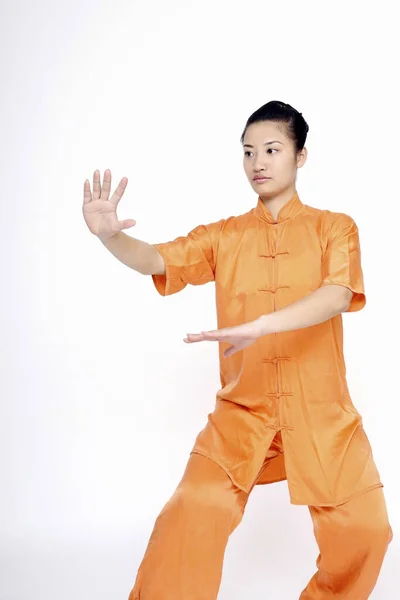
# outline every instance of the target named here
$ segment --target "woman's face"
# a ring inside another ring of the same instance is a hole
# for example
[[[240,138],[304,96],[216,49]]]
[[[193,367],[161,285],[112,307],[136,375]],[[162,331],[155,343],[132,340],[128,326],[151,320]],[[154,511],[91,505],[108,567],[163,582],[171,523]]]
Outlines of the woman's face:
[[[293,188],[296,180],[297,170],[306,162],[307,152],[306,148],[296,153],[294,142],[285,135],[285,124],[267,121],[250,124],[246,131],[243,142],[243,163],[245,172],[254,191],[263,198],[269,198],[289,188]],[[270,179],[258,182],[254,180],[255,176],[266,177]]]

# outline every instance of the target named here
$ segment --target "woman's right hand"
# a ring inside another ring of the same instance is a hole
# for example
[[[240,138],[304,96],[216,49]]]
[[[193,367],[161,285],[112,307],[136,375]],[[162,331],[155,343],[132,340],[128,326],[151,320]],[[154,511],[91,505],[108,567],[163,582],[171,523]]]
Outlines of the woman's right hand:
[[[117,217],[116,210],[118,204],[127,186],[128,179],[125,177],[121,180],[113,195],[109,198],[111,186],[111,172],[108,168],[104,173],[103,186],[100,185],[100,171],[95,170],[93,180],[93,195],[91,192],[90,183],[87,179],[84,184],[84,197],[82,209],[85,221],[90,231],[104,241],[122,230],[132,227],[136,224],[136,220],[128,219],[120,222]]]

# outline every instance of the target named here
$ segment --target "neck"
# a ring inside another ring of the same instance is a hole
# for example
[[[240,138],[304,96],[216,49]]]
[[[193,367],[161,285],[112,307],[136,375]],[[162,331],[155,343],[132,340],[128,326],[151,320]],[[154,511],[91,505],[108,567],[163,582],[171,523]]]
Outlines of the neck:
[[[274,218],[277,219],[278,214],[281,209],[293,196],[297,192],[294,185],[287,188],[276,194],[268,196],[264,195],[260,196],[261,199]]]

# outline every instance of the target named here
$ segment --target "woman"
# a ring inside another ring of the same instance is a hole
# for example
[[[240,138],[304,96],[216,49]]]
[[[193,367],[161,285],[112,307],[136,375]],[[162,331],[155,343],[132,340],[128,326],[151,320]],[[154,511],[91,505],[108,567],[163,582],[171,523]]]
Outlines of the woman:
[[[287,480],[291,504],[308,505],[319,550],[316,572],[300,595],[300,600],[319,600],[331,597],[355,600],[366,600],[374,588],[388,546],[392,538],[381,481],[363,425],[361,415],[353,405],[346,382],[341,313],[359,310],[366,304],[357,225],[350,216],[308,206],[302,202],[295,188],[297,170],[303,166],[308,155],[305,146],[308,127],[301,113],[283,102],[271,101],[251,115],[242,134],[245,173],[258,196],[257,205],[248,212],[195,228],[187,235],[166,243],[149,245],[124,235],[120,230],[132,226],[135,221],[117,222],[115,209],[127,182],[123,180],[107,207],[112,218],[108,223],[98,216],[107,203],[111,180],[107,171],[101,196],[98,171],[95,175],[93,200],[90,194],[89,181],[85,182],[84,216],[91,230],[117,258],[140,272],[151,274],[158,293],[166,295],[178,292],[186,286],[215,281],[218,330],[187,335],[184,342],[219,341],[221,388],[217,393],[215,409],[197,437],[181,481],[157,519],[128,600],[215,600],[220,586],[224,554],[228,538],[241,521],[250,494],[255,485]]]

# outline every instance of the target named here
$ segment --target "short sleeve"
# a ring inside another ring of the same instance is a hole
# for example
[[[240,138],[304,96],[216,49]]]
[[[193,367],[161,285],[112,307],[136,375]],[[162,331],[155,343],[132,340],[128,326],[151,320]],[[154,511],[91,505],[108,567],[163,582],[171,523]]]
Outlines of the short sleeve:
[[[353,296],[349,307],[346,312],[354,312],[362,309],[366,305],[366,300],[363,275],[361,261],[361,253],[358,229],[356,224],[352,218],[344,214],[340,214],[340,217],[336,219],[330,228],[326,250],[323,257],[322,264],[323,281],[321,285],[335,284],[342,285],[353,291]]]
[[[161,275],[156,274],[152,275],[153,282],[158,292],[164,296],[173,294],[185,288],[187,284],[196,285],[201,285],[215,280],[216,256],[219,238],[223,220],[206,225],[198,225],[185,236],[181,236],[170,242],[154,244],[153,245],[163,257],[166,265],[166,273]]]

